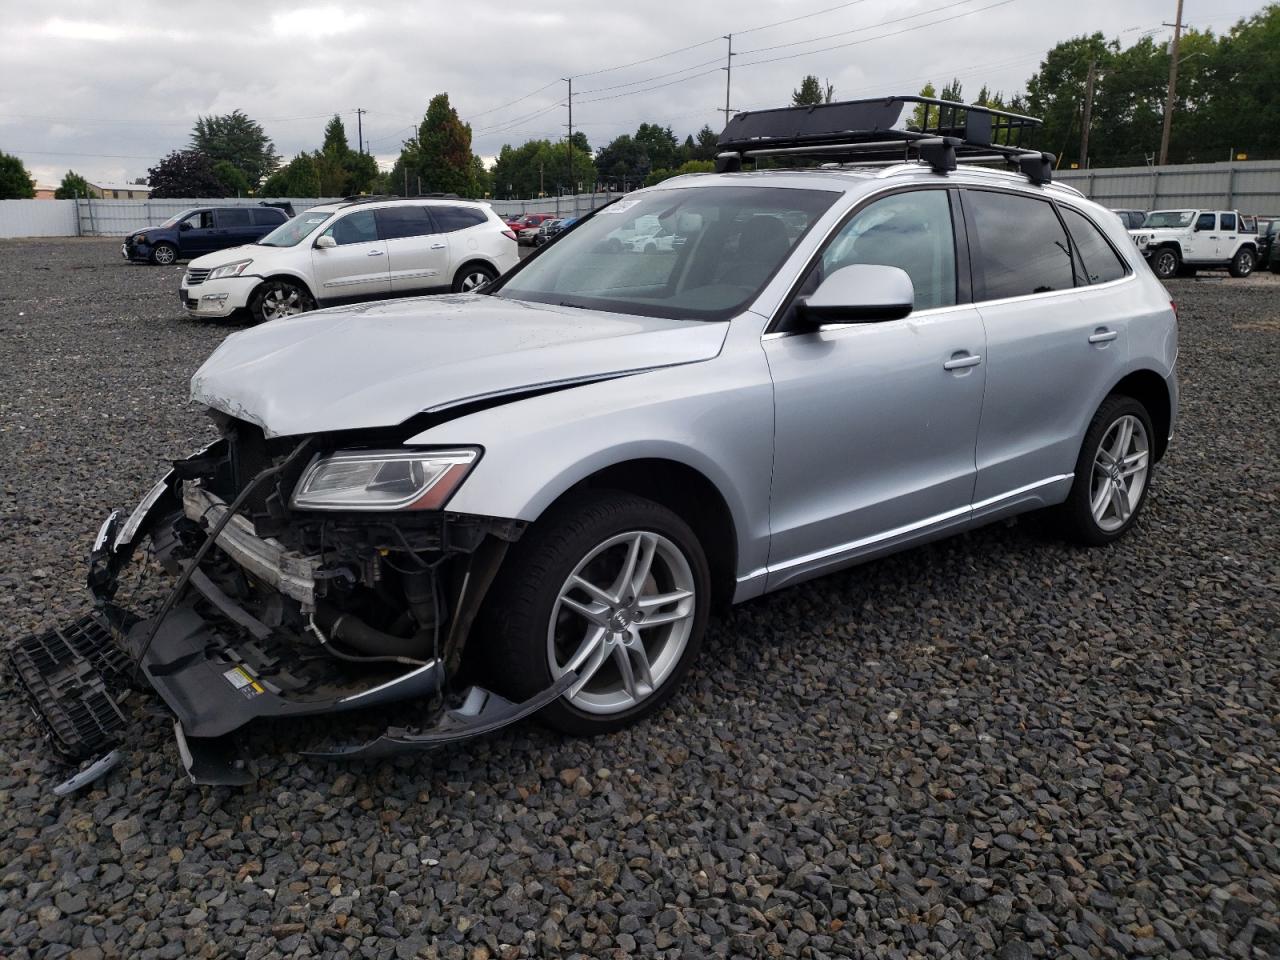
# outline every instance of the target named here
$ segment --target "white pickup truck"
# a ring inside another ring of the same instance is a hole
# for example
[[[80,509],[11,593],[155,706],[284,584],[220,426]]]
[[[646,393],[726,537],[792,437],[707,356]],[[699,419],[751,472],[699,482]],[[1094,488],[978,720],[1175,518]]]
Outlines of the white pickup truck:
[[[1257,240],[1256,227],[1250,230],[1251,220],[1241,216],[1238,211],[1183,209],[1151,211],[1142,226],[1128,231],[1158,277],[1167,279],[1182,273],[1194,273],[1197,268],[1227,267],[1233,277],[1247,277],[1253,270],[1257,261]]]

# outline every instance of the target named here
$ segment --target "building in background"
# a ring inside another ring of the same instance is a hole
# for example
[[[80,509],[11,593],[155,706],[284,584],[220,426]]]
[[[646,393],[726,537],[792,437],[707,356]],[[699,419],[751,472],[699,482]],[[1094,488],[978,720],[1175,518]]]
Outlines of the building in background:
[[[55,199],[56,186],[36,182],[34,188],[35,191],[34,196],[35,199]]]
[[[114,183],[98,181],[89,181],[89,187],[94,197],[104,199],[149,199],[151,187],[134,183]]]

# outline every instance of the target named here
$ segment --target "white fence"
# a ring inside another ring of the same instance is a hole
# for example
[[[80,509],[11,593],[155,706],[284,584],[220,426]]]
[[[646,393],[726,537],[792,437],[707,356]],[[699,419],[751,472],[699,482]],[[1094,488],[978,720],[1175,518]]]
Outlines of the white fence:
[[[22,199],[0,201],[0,238],[58,236],[77,236],[75,200],[48,200]]]
[[[1109,207],[1147,210],[1178,208],[1206,208],[1239,209],[1246,214],[1280,215],[1280,161],[1261,160],[1211,163],[1056,171],[1053,177],[1080,190],[1093,200]]]
[[[213,206],[256,206],[261,198],[116,200],[87,198],[78,200],[0,200],[0,238],[58,236],[121,237],[130,232],[159,224],[188,208]],[[551,213],[560,217],[581,216],[617,198],[617,192],[596,193],[523,200],[497,200],[489,201],[496,212],[503,216],[531,213]],[[270,198],[290,201],[296,213],[338,198]]]

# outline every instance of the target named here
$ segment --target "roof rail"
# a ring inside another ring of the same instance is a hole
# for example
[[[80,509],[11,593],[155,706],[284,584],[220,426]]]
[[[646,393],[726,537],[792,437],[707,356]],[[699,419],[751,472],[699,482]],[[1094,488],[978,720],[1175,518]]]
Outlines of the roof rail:
[[[718,139],[717,172],[740,171],[743,159],[783,156],[811,156],[839,162],[890,162],[917,159],[929,164],[935,173],[945,175],[960,162],[1001,157],[1035,184],[1051,183],[1055,156],[1024,146],[1024,137],[1042,125],[1039,119],[989,107],[920,96],[906,95],[738,113],[730,120]],[[922,108],[919,126],[902,123],[906,107]]]
[[[464,199],[455,193],[437,192],[429,192],[410,197],[395,195],[356,195],[342,198],[342,202],[345,206],[371,202],[379,202],[426,199]]]

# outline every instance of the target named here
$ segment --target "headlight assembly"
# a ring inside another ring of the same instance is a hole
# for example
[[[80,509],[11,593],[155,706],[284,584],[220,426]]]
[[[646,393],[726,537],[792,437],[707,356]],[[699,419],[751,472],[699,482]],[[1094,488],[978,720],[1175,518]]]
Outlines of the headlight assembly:
[[[478,458],[479,450],[463,448],[446,450],[346,451],[316,458],[305,470],[296,487],[291,500],[291,507],[304,510],[383,511],[408,509],[419,510],[439,509],[460,485]]]
[[[138,234],[133,237],[133,242],[136,244],[142,244],[147,242],[147,237],[143,234]]]
[[[229,277],[239,276],[252,262],[251,258],[214,267],[206,279],[213,280]]]

